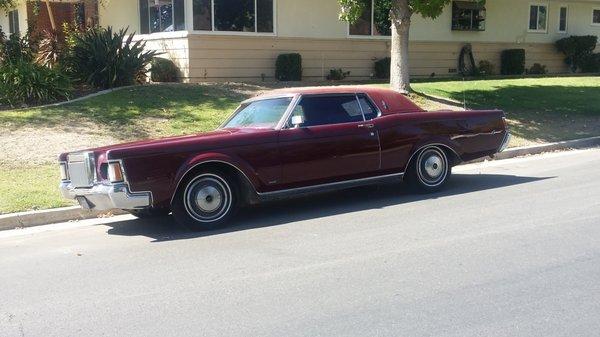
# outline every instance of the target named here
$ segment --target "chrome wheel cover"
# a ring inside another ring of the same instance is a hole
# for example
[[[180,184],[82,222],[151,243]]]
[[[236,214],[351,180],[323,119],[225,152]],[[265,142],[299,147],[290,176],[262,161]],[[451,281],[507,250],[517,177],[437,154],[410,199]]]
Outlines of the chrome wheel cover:
[[[205,223],[218,221],[224,217],[228,213],[231,208],[232,200],[232,195],[230,187],[225,180],[217,175],[211,174],[202,174],[192,180],[187,186],[184,193],[184,203],[186,211],[194,220]]]
[[[432,147],[424,150],[419,154],[417,161],[417,175],[420,181],[425,185],[431,187],[438,186],[443,183],[448,173],[448,162],[445,153],[440,149],[436,147]]]

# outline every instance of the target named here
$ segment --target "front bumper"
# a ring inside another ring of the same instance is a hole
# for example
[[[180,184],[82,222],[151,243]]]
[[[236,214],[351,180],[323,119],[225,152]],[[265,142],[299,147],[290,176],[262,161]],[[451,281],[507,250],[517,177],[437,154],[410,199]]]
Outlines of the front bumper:
[[[132,193],[126,183],[112,184],[107,184],[99,183],[89,188],[74,188],[70,182],[61,182],[59,187],[62,194],[65,198],[77,200],[83,208],[97,210],[122,209],[128,210],[143,209],[151,206],[151,192],[140,192]]]

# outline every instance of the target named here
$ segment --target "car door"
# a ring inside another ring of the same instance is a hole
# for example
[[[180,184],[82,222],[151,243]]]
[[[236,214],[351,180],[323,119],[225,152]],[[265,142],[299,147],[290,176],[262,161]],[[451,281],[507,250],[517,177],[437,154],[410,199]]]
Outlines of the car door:
[[[280,183],[288,188],[312,185],[347,179],[360,178],[378,170],[380,165],[380,149],[377,131],[373,123],[365,119],[359,99],[356,94],[337,94],[335,95],[305,95],[301,97],[293,110],[287,125],[280,131],[279,144],[282,172]],[[297,126],[291,125],[292,116],[304,116],[304,123]]]

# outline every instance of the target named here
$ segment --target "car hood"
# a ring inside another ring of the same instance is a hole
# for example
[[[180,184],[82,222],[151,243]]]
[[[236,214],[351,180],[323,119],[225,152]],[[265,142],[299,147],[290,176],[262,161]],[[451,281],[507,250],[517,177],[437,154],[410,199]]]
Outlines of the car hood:
[[[225,144],[233,135],[239,135],[263,132],[268,131],[264,129],[242,128],[229,128],[225,129],[220,129],[208,132],[189,135],[167,137],[163,138],[135,141],[94,148],[64,153],[59,156],[61,162],[65,160],[69,153],[86,152],[94,152],[97,159],[106,159],[108,153],[119,153],[123,151],[133,151],[153,149],[159,149],[169,147],[185,146],[192,143],[196,144],[201,143],[210,144],[217,147],[221,144]]]

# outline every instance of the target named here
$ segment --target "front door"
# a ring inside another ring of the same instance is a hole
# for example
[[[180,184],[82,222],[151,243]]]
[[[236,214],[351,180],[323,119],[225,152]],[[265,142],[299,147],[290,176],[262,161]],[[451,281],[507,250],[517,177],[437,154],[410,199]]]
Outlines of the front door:
[[[380,150],[378,134],[372,122],[366,121],[357,96],[353,94],[343,95],[307,95],[302,97],[293,111],[291,116],[298,115],[304,116],[304,123],[298,127],[291,126],[291,117],[286,127],[280,131],[279,143],[282,172],[280,184],[281,188],[289,188],[319,184],[348,179],[361,178],[378,170],[380,166]]]

